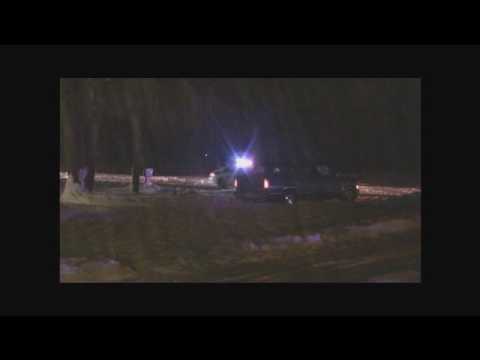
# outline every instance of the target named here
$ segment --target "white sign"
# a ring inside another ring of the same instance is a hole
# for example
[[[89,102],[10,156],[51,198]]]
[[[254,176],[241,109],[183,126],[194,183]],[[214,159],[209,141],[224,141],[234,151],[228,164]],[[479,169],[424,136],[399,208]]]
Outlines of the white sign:
[[[152,184],[152,179],[151,179],[153,175],[154,169],[152,168],[148,168],[146,169],[145,170],[145,185],[147,186],[151,186]]]

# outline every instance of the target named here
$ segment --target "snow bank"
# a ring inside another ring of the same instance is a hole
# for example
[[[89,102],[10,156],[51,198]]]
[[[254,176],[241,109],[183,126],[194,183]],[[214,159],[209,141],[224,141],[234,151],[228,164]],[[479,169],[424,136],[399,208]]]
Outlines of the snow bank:
[[[65,183],[63,192],[61,196],[61,202],[88,204],[89,200],[88,194],[84,191],[78,183],[74,183],[72,178],[68,178]]]
[[[194,189],[184,189],[172,187],[164,187],[154,184],[147,186],[144,184],[140,184],[139,194],[133,193],[130,185],[119,187],[108,188],[101,191],[97,191],[89,192],[83,191],[80,185],[75,183],[70,177],[66,182],[64,191],[61,196],[61,202],[65,203],[101,206],[105,206],[120,205],[124,206],[133,205],[148,205],[149,201],[157,199],[166,196],[172,196],[182,194],[186,194],[197,193]]]
[[[414,194],[420,194],[422,189],[415,187],[403,187],[381,186],[377,186],[366,184],[359,184],[359,191],[361,195],[380,196],[397,197]]]
[[[166,193],[170,193],[174,192],[174,188],[162,187],[158,185],[154,184],[148,185],[141,183],[139,187],[139,194],[149,194]],[[118,187],[105,190],[105,193],[123,195],[127,197],[132,196],[136,196],[138,195],[133,193],[130,185],[122,187]]]

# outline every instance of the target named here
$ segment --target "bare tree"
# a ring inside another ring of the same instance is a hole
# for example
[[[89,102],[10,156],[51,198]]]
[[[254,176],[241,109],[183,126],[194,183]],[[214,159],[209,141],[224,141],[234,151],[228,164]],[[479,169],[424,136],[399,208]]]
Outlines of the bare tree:
[[[126,114],[128,116],[132,134],[132,191],[135,193],[139,193],[140,176],[143,165],[142,148],[141,123],[142,117],[142,106],[144,106],[144,96],[142,80],[140,79],[123,79],[123,92],[125,99],[125,103],[127,111]]]
[[[88,171],[86,179],[86,187],[88,191],[92,192],[94,188],[95,178],[96,160],[98,156],[98,139],[100,115],[99,111],[101,107],[101,97],[102,79],[85,79],[84,84],[86,95],[86,109],[88,129],[88,144],[86,160],[86,164],[88,168]]]
[[[78,100],[80,97],[80,93],[79,84],[77,79],[60,79],[60,121],[64,124],[65,150],[66,165],[74,183],[79,183],[79,176],[78,172],[81,167],[82,157],[82,150],[81,132],[78,125],[81,121],[78,121],[79,113],[79,107]]]

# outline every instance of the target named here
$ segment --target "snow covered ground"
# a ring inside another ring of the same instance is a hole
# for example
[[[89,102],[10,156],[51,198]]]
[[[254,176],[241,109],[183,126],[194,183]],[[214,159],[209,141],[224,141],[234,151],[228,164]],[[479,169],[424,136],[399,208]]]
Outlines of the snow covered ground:
[[[413,194],[421,192],[420,188],[414,187],[404,187],[396,186],[398,187],[387,186],[383,186],[360,183],[359,186],[359,191],[361,196],[384,196],[395,197]]]
[[[217,186],[206,176],[175,176],[154,176],[151,178],[153,183],[161,185],[198,186],[209,187],[215,188]],[[95,176],[95,180],[99,182],[120,183],[127,184],[131,184],[131,175],[123,174],[113,174],[97,173]],[[140,176],[140,182],[144,184],[145,176]]]
[[[105,205],[119,203],[138,204],[142,202],[145,198],[131,192],[131,175],[109,174],[98,173],[95,178],[96,184],[95,191],[91,194],[80,194],[78,188],[64,172],[60,177],[66,181],[65,189],[61,197],[61,201],[65,203],[101,204]],[[153,185],[149,186],[144,185],[145,178],[141,176],[140,195],[168,195],[184,193],[194,193],[210,196],[222,196],[231,194],[232,189],[223,190],[219,189],[208,177],[196,176],[178,177],[180,176],[156,176],[152,178]],[[362,182],[360,182],[359,187],[360,196],[358,201],[363,201],[373,199],[379,199],[393,197],[400,197],[408,195],[420,194],[421,190],[417,187],[387,186],[374,185]]]
[[[385,282],[420,281],[419,259],[420,233],[420,198],[409,196],[421,193],[419,188],[360,184],[360,200],[352,204],[335,200],[320,202],[299,202],[294,208],[279,204],[243,202],[234,198],[231,190],[220,190],[202,183],[203,177],[157,177],[152,187],[140,186],[140,194],[132,194],[129,175],[98,174],[96,191],[90,194],[81,192],[69,179],[66,183],[60,206],[61,236],[61,282],[89,281],[309,281],[362,281]]]
[[[375,239],[382,241],[381,237],[387,235],[397,235],[420,230],[419,220],[394,219],[356,227],[354,233],[352,227],[328,228],[320,232],[302,236],[296,235],[281,236],[254,242],[245,242],[241,254],[242,261],[224,274],[220,273],[215,281],[213,277],[209,281],[232,282],[255,281],[284,281],[287,277],[291,281],[306,281],[317,276],[325,282],[334,281],[344,282],[354,278],[356,282],[421,282],[420,268],[410,265],[412,260],[411,245],[400,251],[394,248],[379,252],[364,252],[352,257],[352,250],[342,245],[357,239],[355,247],[361,246],[358,239],[371,242]],[[60,264],[60,282],[146,282],[170,278],[170,281],[179,281],[178,276],[189,278],[189,274],[187,270],[175,266],[158,263],[150,263],[147,275],[143,274],[125,263],[105,257],[96,259],[89,259],[85,257],[62,257]],[[242,270],[241,265],[250,263],[253,269],[260,267],[261,271],[249,269]],[[179,257],[177,261],[181,264],[186,262]],[[268,264],[266,270],[263,264]],[[319,254],[318,259],[314,254]],[[308,259],[304,259],[307,253]]]

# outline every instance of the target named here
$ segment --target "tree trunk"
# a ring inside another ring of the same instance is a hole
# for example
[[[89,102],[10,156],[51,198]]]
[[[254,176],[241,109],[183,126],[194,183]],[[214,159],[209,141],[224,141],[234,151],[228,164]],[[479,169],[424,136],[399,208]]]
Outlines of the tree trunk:
[[[79,171],[81,166],[80,162],[80,143],[78,133],[78,126],[75,117],[78,113],[75,101],[75,99],[79,97],[78,84],[72,79],[61,79],[60,84],[60,89],[61,93],[60,97],[61,107],[61,117],[60,121],[64,124],[65,148],[65,153],[66,167],[74,183],[79,183]]]
[[[88,140],[87,145],[87,157],[86,161],[88,169],[87,176],[85,180],[86,190],[89,192],[93,192],[95,183],[95,168],[97,153],[98,127],[98,116],[99,86],[98,82],[102,80],[94,79],[88,79],[87,84],[86,82],[88,95],[87,99],[88,101],[86,105],[87,107]]]
[[[143,161],[141,161],[143,152],[141,131],[140,124],[144,110],[145,103],[144,100],[144,94],[141,80],[133,79],[123,81],[123,86],[127,111],[127,115],[129,118],[132,134],[132,147],[131,147],[133,163],[132,168],[132,191],[135,193],[139,193],[139,189],[141,168],[144,166]]]
[[[71,166],[69,170],[69,174],[72,178],[72,182],[75,183],[79,184],[80,183],[79,178],[79,173],[80,167],[78,166]]]
[[[95,166],[93,161],[90,161],[87,166],[88,167],[88,171],[87,176],[85,180],[85,185],[88,192],[93,192],[94,188],[95,180]]]
[[[132,192],[137,193],[139,193],[140,181],[140,175],[141,173],[140,168],[136,162],[134,162],[132,169]]]

